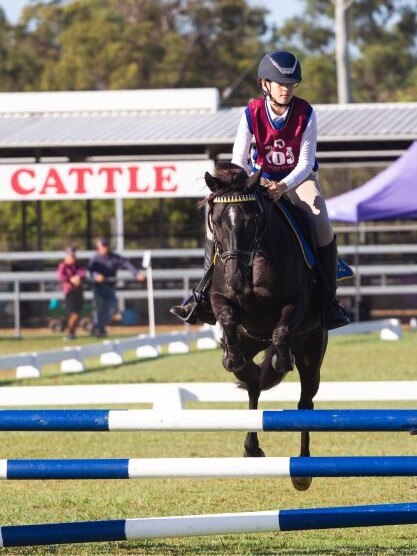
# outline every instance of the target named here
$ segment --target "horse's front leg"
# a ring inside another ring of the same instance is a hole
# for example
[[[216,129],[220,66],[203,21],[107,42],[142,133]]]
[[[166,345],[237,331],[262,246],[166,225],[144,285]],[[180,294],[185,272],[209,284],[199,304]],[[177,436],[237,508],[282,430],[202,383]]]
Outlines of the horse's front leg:
[[[319,389],[320,379],[320,370],[327,345],[327,332],[319,327],[309,333],[298,337],[294,340],[293,347],[297,368],[299,372],[301,384],[301,394],[298,406],[298,410],[314,410],[314,404],[313,399]],[[300,457],[310,457],[310,433],[304,430],[301,435]],[[300,491],[308,490],[312,482],[312,477],[292,477],[292,482],[295,488]]]
[[[254,350],[248,350],[246,345],[245,353],[246,353],[247,364],[243,370],[234,374],[239,379],[238,386],[247,390],[249,399],[249,410],[258,410],[258,402],[261,390],[260,389],[260,385],[259,366],[253,360],[254,353],[258,353],[259,349]],[[265,455],[259,444],[258,436],[256,432],[248,432],[244,444],[244,457],[262,457]]]
[[[239,339],[237,331],[237,327],[239,323],[238,316],[238,312],[233,306],[229,304],[224,299],[219,308],[218,302],[214,304],[213,309],[217,319],[222,327],[223,331],[223,343],[222,341],[223,353],[222,364],[227,371],[237,373],[245,368],[246,364],[246,359],[239,344]]]
[[[303,491],[308,490],[311,485],[312,481],[312,477],[297,477],[293,476],[291,479],[293,486],[299,491]],[[307,431],[301,431],[301,438],[300,457],[310,457],[310,433]],[[312,401],[306,406],[301,399],[298,405],[298,409],[313,409],[314,405]]]
[[[248,432],[244,444],[244,457],[264,457],[265,455],[264,451],[260,448],[258,436],[256,432]],[[249,409],[258,410],[258,403],[260,392],[259,381],[258,384],[250,384],[248,389],[249,401]],[[255,363],[251,362],[250,366],[251,365],[258,367]],[[259,374],[259,367],[257,371]]]

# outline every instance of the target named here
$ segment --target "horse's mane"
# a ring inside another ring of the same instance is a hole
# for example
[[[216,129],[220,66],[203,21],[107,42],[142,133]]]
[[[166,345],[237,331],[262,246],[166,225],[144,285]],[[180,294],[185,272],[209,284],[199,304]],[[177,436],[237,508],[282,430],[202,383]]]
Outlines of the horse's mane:
[[[224,195],[231,195],[241,193],[246,193],[247,189],[247,183],[248,176],[244,169],[230,162],[225,161],[221,161],[216,164],[215,171],[213,175],[214,181],[216,185],[213,191],[204,199],[198,202],[198,208],[204,208],[207,204],[210,206],[215,198]]]

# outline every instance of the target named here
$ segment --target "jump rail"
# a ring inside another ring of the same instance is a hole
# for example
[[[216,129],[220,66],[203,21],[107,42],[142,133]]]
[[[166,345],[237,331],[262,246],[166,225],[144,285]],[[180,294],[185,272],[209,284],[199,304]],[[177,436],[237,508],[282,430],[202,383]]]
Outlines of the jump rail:
[[[157,458],[135,459],[91,459],[49,460],[17,459],[0,460],[0,479],[15,480],[106,479],[194,478],[259,477],[347,477],[390,476],[417,476],[417,456],[400,456],[378,457],[359,456],[355,457],[280,457],[258,458]]]
[[[409,524],[417,524],[417,503],[396,504],[283,510],[221,514],[133,519],[30,525],[4,526],[0,528],[0,546],[7,547],[112,541],[174,537],[287,531]]]
[[[417,431],[417,410],[360,409],[328,410],[186,410],[171,412],[162,412],[151,410],[58,409],[54,410],[0,410],[0,431],[147,431],[151,430],[168,431],[343,431],[407,431],[414,433]]]

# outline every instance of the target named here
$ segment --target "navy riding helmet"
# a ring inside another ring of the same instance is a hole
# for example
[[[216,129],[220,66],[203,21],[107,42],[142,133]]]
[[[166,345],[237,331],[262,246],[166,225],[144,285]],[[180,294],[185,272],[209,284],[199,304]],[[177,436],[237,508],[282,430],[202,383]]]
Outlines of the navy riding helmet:
[[[302,79],[300,62],[294,54],[286,51],[274,51],[265,55],[260,62],[258,69],[258,79],[264,79],[279,83],[299,83]]]

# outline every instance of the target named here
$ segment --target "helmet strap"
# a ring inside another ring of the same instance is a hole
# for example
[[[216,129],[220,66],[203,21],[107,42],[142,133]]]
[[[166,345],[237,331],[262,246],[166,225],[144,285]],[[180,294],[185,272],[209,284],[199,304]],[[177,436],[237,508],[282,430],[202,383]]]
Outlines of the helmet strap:
[[[272,102],[280,108],[288,108],[291,104],[293,100],[292,98],[288,103],[279,103],[269,92],[263,91],[264,96],[269,98]]]

